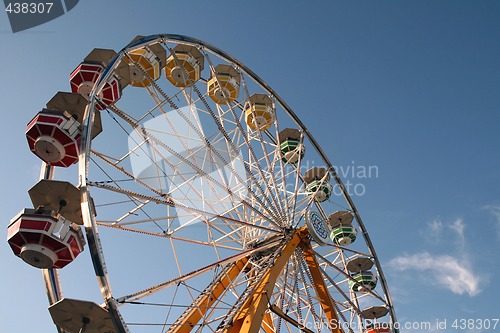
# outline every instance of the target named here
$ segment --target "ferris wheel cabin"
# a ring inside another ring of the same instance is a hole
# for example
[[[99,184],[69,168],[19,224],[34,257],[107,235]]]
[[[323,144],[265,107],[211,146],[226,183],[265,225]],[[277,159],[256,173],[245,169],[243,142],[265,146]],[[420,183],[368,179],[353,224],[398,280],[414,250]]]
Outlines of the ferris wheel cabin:
[[[83,224],[80,205],[80,190],[66,181],[41,180],[28,191],[32,202],[35,209],[26,208],[13,218],[8,227],[8,242],[15,255],[19,256],[30,265],[40,268],[62,268],[71,262],[83,251],[85,243],[83,235],[77,224]]]
[[[46,211],[42,209],[32,209],[26,208],[13,218],[8,227],[8,242],[14,254],[30,265],[39,268],[62,268],[70,263],[83,251],[85,243],[81,230],[56,214],[54,211]]]
[[[200,79],[202,71],[204,67],[204,58],[200,51],[196,47],[180,44],[173,48],[171,54],[167,59],[165,69],[165,74],[168,80],[176,87],[187,87],[191,86]]]
[[[305,146],[301,142],[301,134],[299,130],[291,128],[287,128],[278,133],[278,137],[280,146],[280,150],[283,162],[288,163],[295,164],[301,159],[302,159],[305,153]]]
[[[340,246],[346,246],[352,243],[356,240],[357,230],[352,226],[353,216],[352,214],[346,211],[337,211],[329,216],[328,220],[331,228],[332,229],[331,238],[334,243]]]
[[[367,292],[372,290],[376,287],[378,278],[370,269],[373,267],[373,261],[366,257],[357,257],[347,262],[347,268],[351,273],[351,278],[349,281],[349,286],[353,292]]]
[[[31,151],[47,164],[60,167],[68,167],[78,161],[81,134],[81,123],[87,102],[84,97],[79,94],[75,93],[58,92],[47,104],[47,108],[42,110],[31,120],[27,126],[26,135],[29,147]],[[99,113],[96,113],[93,126],[92,134],[92,138],[98,135],[102,130],[101,118]]]
[[[208,93],[210,97],[215,103],[220,104],[224,104],[233,102],[237,98],[239,94],[240,80],[240,75],[232,66],[224,64],[220,64],[215,67],[213,73],[211,73],[211,77],[207,85]]]
[[[313,196],[316,201],[321,202],[328,200],[332,192],[332,186],[330,182],[330,176],[328,172],[325,168],[318,167],[314,167],[305,172],[303,179],[306,184],[306,192],[309,196]]]
[[[27,126],[26,135],[29,147],[32,152],[45,162],[55,166],[67,167],[77,162],[78,158],[80,141],[81,136],[80,125],[68,112],[59,110],[54,110],[42,109],[30,122]]]
[[[389,313],[389,309],[384,306],[372,306],[362,311],[362,317],[366,320],[367,324],[367,328],[362,333],[392,333],[393,331],[388,323],[382,323],[378,322],[379,319],[385,317]]]
[[[259,130],[262,131],[269,129],[274,122],[276,118],[275,112],[272,101],[268,95],[264,94],[256,93],[251,95],[246,104],[244,108],[245,116],[246,123],[248,127],[255,131]]]
[[[158,43],[129,52],[123,59],[129,66],[129,71],[130,85],[137,87],[146,87],[151,85],[153,81],[160,79],[162,69],[165,65],[166,61],[166,51]],[[132,43],[142,38],[144,36],[138,36],[131,41]]]
[[[84,60],[70,75],[70,84],[72,92],[82,94],[86,99],[90,99],[90,94],[100,76],[104,71],[104,69],[111,59],[116,56],[116,52],[112,50],[95,48],[97,49],[92,50]],[[106,82],[98,97],[100,102],[96,104],[96,109],[103,110],[108,106],[113,104],[121,98],[121,87],[118,79],[115,75],[107,82]]]

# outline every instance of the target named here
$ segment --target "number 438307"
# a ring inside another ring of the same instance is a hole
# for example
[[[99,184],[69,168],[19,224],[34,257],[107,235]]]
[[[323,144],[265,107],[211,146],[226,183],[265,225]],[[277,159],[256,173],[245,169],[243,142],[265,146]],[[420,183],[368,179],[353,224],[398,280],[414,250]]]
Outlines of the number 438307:
[[[476,330],[491,330],[489,329],[495,330],[500,319],[496,318],[494,319],[455,319],[452,324],[452,329],[458,329],[465,330],[463,329]]]
[[[6,12],[10,14],[41,14],[50,13],[53,3],[19,3],[8,3],[6,7]]]

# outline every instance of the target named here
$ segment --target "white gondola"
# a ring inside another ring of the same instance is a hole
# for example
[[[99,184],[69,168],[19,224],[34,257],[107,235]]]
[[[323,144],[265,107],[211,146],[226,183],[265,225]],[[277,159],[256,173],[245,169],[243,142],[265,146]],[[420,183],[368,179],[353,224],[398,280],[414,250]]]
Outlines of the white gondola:
[[[305,152],[305,146],[301,142],[301,134],[299,130],[291,128],[287,128],[279,132],[278,139],[279,137],[280,151],[283,162],[288,163],[294,164],[298,162],[304,156]]]
[[[332,192],[332,186],[330,182],[330,176],[328,172],[325,168],[318,167],[314,167],[305,172],[303,178],[306,185],[306,192],[308,195],[313,197],[316,201],[321,202],[328,200]]]
[[[346,211],[337,211],[329,216],[328,220],[330,225],[332,229],[331,238],[334,243],[341,246],[346,246],[352,243],[356,240],[357,235],[357,231],[352,225],[353,218],[352,214]]]

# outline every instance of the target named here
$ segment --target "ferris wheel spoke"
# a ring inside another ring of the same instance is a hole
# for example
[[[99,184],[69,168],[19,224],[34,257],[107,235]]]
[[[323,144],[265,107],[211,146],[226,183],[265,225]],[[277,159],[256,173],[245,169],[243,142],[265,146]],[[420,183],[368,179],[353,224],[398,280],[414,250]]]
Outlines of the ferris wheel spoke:
[[[104,157],[104,155],[97,152],[94,152],[94,154],[106,162],[110,165],[116,168],[121,172],[132,179],[136,180],[138,183],[146,187],[155,193],[160,196],[164,196],[165,195],[161,192],[150,186],[146,183],[139,179],[135,178],[132,174],[133,173],[128,172],[123,168],[119,167],[114,163],[113,163],[106,157]],[[252,206],[244,200],[242,200],[242,203],[253,210],[263,217],[265,217],[263,215]],[[193,188],[191,183],[189,186],[195,191],[198,189]],[[181,177],[185,179],[185,178],[182,174]]]
[[[266,180],[265,174],[259,162],[259,158],[258,158],[252,145],[250,141],[250,130],[245,131],[240,119],[233,108],[230,108],[231,113],[233,116],[236,123],[237,128],[241,134],[249,154],[249,163],[256,169],[260,179],[265,182]],[[269,190],[269,185],[270,184],[266,183],[266,188],[270,192],[265,192],[258,181],[253,176],[252,180],[256,186],[260,189],[261,192],[265,194],[268,204],[277,209],[281,206],[278,204],[276,199]],[[242,76],[243,87],[246,88],[245,80]],[[268,196],[272,196],[273,204],[268,197]],[[248,91],[246,96],[249,96]],[[283,217],[281,214],[281,220]],[[279,216],[278,212],[276,212]],[[281,222],[284,223],[284,221]]]
[[[326,256],[322,254],[317,251],[317,252],[325,258],[329,258],[329,257],[334,255],[338,257],[339,259],[341,254],[349,253],[349,255],[345,255],[346,258],[353,256],[368,257],[366,258],[374,259],[372,255],[368,253],[364,252],[357,251],[353,249],[349,248],[345,246],[341,246],[334,244],[327,244],[324,251],[322,251],[326,253]],[[326,248],[329,248],[336,249],[331,251],[326,250]],[[337,260],[332,260],[332,262],[337,262]],[[316,247],[315,250],[317,249]]]
[[[270,195],[273,199],[275,204],[279,209],[282,214],[281,218],[285,220],[285,207],[283,207],[283,201],[286,201],[286,198],[282,199],[280,196],[280,193],[284,193],[284,189],[280,189],[276,177],[276,173],[275,168],[276,157],[272,155],[277,155],[276,152],[278,147],[275,145],[268,148],[269,144],[264,139],[262,131],[256,131],[257,137],[257,142],[260,142],[261,148],[263,154],[263,158],[265,162],[265,166],[268,171],[269,175],[269,181],[266,182],[266,188],[268,188],[270,192]],[[275,120],[275,124],[276,130],[278,127],[277,120]],[[273,156],[273,163],[271,163],[270,156]],[[270,136],[270,132],[265,131],[266,134]],[[268,150],[272,147],[272,153]],[[272,193],[276,194],[273,197]],[[275,139],[272,141],[276,141]]]
[[[157,220],[152,219],[150,215],[144,210],[144,206],[151,202],[147,199],[142,202],[135,197],[126,194],[126,197],[130,200],[125,202],[129,202],[134,203],[135,207],[128,211],[126,214],[114,221],[114,223],[118,222],[122,219],[127,217],[131,215],[135,212],[139,210],[158,228],[165,234],[165,230],[157,223]],[[107,175],[110,180],[110,182],[115,184],[116,188],[120,188],[116,181],[111,178],[104,170],[101,166],[98,167]],[[109,159],[102,157],[101,158],[109,163]],[[117,201],[120,203],[124,202],[126,201]],[[122,193],[125,194],[125,192]]]
[[[301,254],[298,259],[300,280],[302,284],[301,292],[303,293],[303,296],[299,296],[299,300],[300,299],[304,298],[304,304],[309,313],[306,318],[310,315],[315,322],[319,318],[315,310],[315,302],[313,302],[311,295],[311,291],[309,286],[313,284],[314,282],[308,273],[309,273]]]
[[[133,302],[161,291],[172,286],[174,286],[182,282],[185,282],[196,277],[211,271],[214,269],[227,264],[235,262],[256,253],[275,247],[279,244],[279,240],[256,248],[247,250],[218,261],[212,263],[208,265],[195,270],[172,279],[153,286],[115,299],[120,304],[127,302]]]
[[[225,186],[206,173],[202,168],[196,165],[191,161],[154,136],[146,129],[143,127],[139,129],[143,134],[145,142],[147,140],[155,144],[164,149],[190,167],[200,175],[207,179],[211,184],[215,184],[220,188],[229,192],[233,196],[239,199],[247,205],[247,207],[253,210],[263,218],[265,218],[270,223],[278,227],[278,224],[268,218],[259,211],[255,209],[254,205],[251,205],[243,199],[238,197],[237,192],[228,191],[226,186]],[[139,128],[139,124],[135,122],[123,112],[117,109],[119,108],[114,108],[115,113],[128,123],[132,128],[137,129]],[[221,155],[206,141],[209,150],[219,157],[233,173],[233,174],[239,178],[240,184],[247,184],[227,163]],[[272,212],[268,210],[268,206],[263,205],[258,195],[254,192],[250,186],[246,185],[246,189],[251,193],[254,199],[261,203],[261,207],[265,209],[267,213],[273,216]],[[171,164],[156,147],[152,146],[153,150],[161,156],[162,160],[171,165]],[[151,189],[151,187],[139,180],[140,183]],[[162,195],[156,189],[152,189],[157,194]],[[155,165],[157,165],[157,161],[153,161]],[[156,169],[161,169],[158,165]],[[133,177],[131,173],[127,174]],[[121,167],[121,171],[125,172]],[[194,125],[192,128],[195,129]]]
[[[213,310],[211,309],[222,299],[224,294],[229,292],[229,290],[234,288],[238,280],[237,278],[248,264],[248,260],[246,257],[224,266],[224,268],[217,274],[203,291],[199,291],[198,296],[192,298],[192,302],[184,311],[182,315],[178,317],[177,321],[169,328],[168,332],[178,332],[179,329],[186,325],[195,326],[201,319],[205,320],[209,317]]]
[[[287,179],[285,171],[285,164],[282,158],[280,153],[278,153],[279,141],[275,139],[279,137],[279,128],[278,123],[276,120],[275,129],[275,137],[272,137],[266,130],[266,133],[274,146],[275,146],[275,155],[274,160],[278,162],[278,173],[281,180],[280,189],[277,189],[278,193],[282,193],[283,198],[282,201],[282,205],[284,205],[283,210],[285,216],[285,220],[287,221],[286,225],[290,225],[289,221],[293,221],[294,217],[290,213],[290,203],[295,204],[293,199],[288,197],[287,184]],[[292,178],[299,178],[296,176]]]
[[[91,153],[96,156],[103,161],[125,175],[128,179],[136,181],[141,185],[145,187],[150,191],[154,193],[159,196],[165,196],[165,195],[162,191],[155,188],[151,186],[142,180],[135,177],[132,173],[127,171],[125,168],[121,167],[116,163],[113,163],[108,156],[99,152],[92,150]],[[94,160],[92,161],[97,164],[99,164]],[[116,185],[116,181],[112,181],[115,183]],[[98,183],[97,181],[94,183]],[[103,168],[100,169],[103,170]]]
[[[302,165],[302,159],[298,159],[297,165],[291,165],[288,167],[292,170],[290,173],[292,176],[294,182],[293,193],[288,200],[288,204],[291,208],[290,219],[291,223],[296,220],[297,212],[299,210],[297,205],[300,203],[299,194],[299,189],[303,182],[302,176],[301,176],[300,172]],[[303,143],[303,133],[301,132],[299,143],[301,146]],[[286,193],[288,193],[286,186],[283,190]],[[293,227],[297,226],[299,222],[297,221]],[[283,176],[283,180],[287,178],[286,176]],[[282,171],[284,174],[284,165]]]
[[[205,97],[199,90],[195,84],[190,87],[197,93],[199,99],[203,104],[207,112],[212,118],[212,119],[218,128],[220,132],[225,138],[227,143],[231,145],[231,149],[238,152],[237,148],[227,133],[219,118],[217,117],[208,103]],[[268,200],[266,196],[263,197],[268,201],[269,206],[264,205],[261,201],[259,196],[254,192],[250,186],[248,189],[252,194],[254,199],[259,202],[262,207],[267,210],[268,214],[277,218],[275,210],[274,214],[268,210],[275,208]],[[246,183],[240,176],[238,173],[233,170],[231,170],[240,183]],[[237,116],[233,114],[236,122],[240,131],[244,132],[240,123]],[[247,165],[244,162],[244,166],[247,172],[250,176],[253,180],[253,173],[249,170]],[[176,58],[176,54],[169,48],[177,62],[180,61]],[[223,157],[219,155],[218,157],[227,164]],[[247,148],[252,149],[248,142],[247,143]],[[218,155],[217,150],[211,150],[217,155]],[[260,187],[261,193],[265,192]],[[181,69],[185,71],[185,67]],[[230,108],[234,113],[234,111],[230,106]],[[176,111],[179,109],[175,107]],[[206,144],[209,144],[208,140]]]
[[[293,264],[294,274],[292,275],[293,279],[293,288],[290,294],[290,299],[288,308],[290,308],[295,311],[296,315],[298,321],[303,323],[303,316],[302,311],[305,307],[302,306],[302,300],[299,294],[299,280],[301,276],[300,271],[300,266],[298,262],[297,254],[295,254],[293,258]]]
[[[251,228],[263,230],[270,232],[276,233],[280,233],[280,231],[242,221],[221,215],[217,215],[212,213],[195,208],[185,206],[181,204],[177,203],[172,199],[155,197],[133,192],[132,191],[104,184],[89,182],[88,185],[104,189],[126,195],[133,198],[150,200],[150,202],[179,208],[188,212],[195,213],[200,215],[209,216],[231,223],[239,224],[244,225]]]
[[[269,157],[270,154],[264,142],[260,140],[262,151],[262,157],[258,158],[254,148],[250,145],[250,137],[248,137],[245,143],[249,149],[249,166],[257,170],[255,184],[265,193],[266,197],[269,197],[272,201],[271,205],[276,208],[277,213],[279,213],[280,219],[282,224],[285,225],[284,209],[281,202],[283,200],[278,196],[282,191],[278,187],[275,175],[274,165],[270,162]],[[262,137],[260,131],[257,130],[259,137]],[[247,136],[251,136],[250,132],[247,132]],[[273,150],[277,148],[275,146]],[[262,163],[264,167],[263,169]]]
[[[326,272],[324,269],[321,269],[321,273],[322,273],[324,277],[331,285],[345,300],[345,302],[339,301],[337,301],[336,306],[336,308],[339,314],[341,313],[338,308],[338,304],[346,303],[350,305],[350,309],[354,309],[358,315],[361,315],[361,311],[345,292],[342,288],[340,288],[337,282],[335,282],[333,278],[328,274]],[[345,317],[343,321],[346,321]]]
[[[288,322],[295,326],[295,327],[302,322],[300,302],[301,302],[301,297],[299,294],[298,282],[299,284],[299,273],[297,269],[297,265],[296,254],[294,254],[288,264],[288,268],[281,277],[276,289],[271,311],[275,312],[277,317],[276,332],[279,333],[284,320],[286,326]],[[291,323],[292,318],[294,322]]]
[[[229,136],[221,121],[217,116],[208,103],[205,97],[199,90],[196,85],[193,85],[193,88],[204,105],[206,109],[212,118],[219,130],[223,135],[227,143],[231,144],[231,148],[236,151],[238,150]],[[255,153],[253,150],[252,146],[248,140],[246,132],[243,127],[232,106],[230,104],[229,109],[230,110],[237,128],[240,132],[242,134],[242,138],[244,138],[246,147],[252,156],[254,160],[258,161]],[[279,215],[276,209],[276,200],[274,204],[269,200],[268,195],[260,185],[256,182],[254,173],[248,168],[247,164],[244,164],[246,170],[250,175],[251,179],[263,195],[268,205],[267,207],[274,210],[275,218],[278,220]],[[265,179],[263,170],[258,164],[257,166],[258,173],[262,179]],[[256,201],[260,202],[260,198],[257,196],[253,197],[258,200]],[[236,178],[240,175],[235,174]],[[211,58],[207,56],[208,60]]]
[[[216,246],[217,248],[230,250],[235,251],[241,251],[241,246],[233,246],[221,244],[221,242],[207,241],[202,241],[190,238],[176,236],[171,233],[157,232],[152,232],[140,229],[136,229],[127,227],[121,224],[115,224],[114,222],[108,223],[101,221],[97,221],[97,224],[102,227],[115,229],[118,230],[141,234],[156,237],[166,238],[178,241],[200,245],[203,245],[208,247],[212,247]],[[143,221],[139,223],[142,223],[156,221],[158,220],[153,220],[149,221]],[[227,243],[237,241],[234,239]]]
[[[323,323],[320,319],[321,324],[332,325],[337,326],[336,330],[339,330],[340,324],[339,320],[340,312],[338,306],[338,301],[332,299],[329,289],[328,282],[340,292],[344,293],[337,285],[333,279],[328,278],[317,261],[315,254],[310,244],[300,251],[301,264],[306,272],[309,279],[320,302],[320,306],[319,309],[323,312],[326,317]],[[313,314],[317,317],[316,311],[312,307],[311,309]],[[345,322],[346,320],[342,315],[341,317]],[[308,294],[308,300],[310,297],[309,292]]]

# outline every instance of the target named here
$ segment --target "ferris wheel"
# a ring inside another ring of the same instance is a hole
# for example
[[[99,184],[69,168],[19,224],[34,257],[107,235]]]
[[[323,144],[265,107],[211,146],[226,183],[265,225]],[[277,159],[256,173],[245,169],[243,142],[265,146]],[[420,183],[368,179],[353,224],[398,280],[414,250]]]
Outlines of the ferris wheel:
[[[8,230],[8,241],[14,253],[31,265],[42,269],[49,298],[49,310],[59,332],[393,332],[396,317],[386,280],[368,233],[352,200],[332,164],[304,124],[276,92],[246,66],[225,52],[207,43],[187,36],[165,34],[134,38],[123,50],[94,49],[70,75],[71,92],[58,92],[27,126],[28,147],[43,161],[43,177],[29,192],[34,207],[25,209],[13,218]],[[72,263],[86,247],[91,259],[103,300],[82,300],[62,297],[65,280],[60,278],[59,270],[72,270]],[[72,167],[78,170],[79,184],[54,179],[53,169]]]

